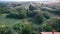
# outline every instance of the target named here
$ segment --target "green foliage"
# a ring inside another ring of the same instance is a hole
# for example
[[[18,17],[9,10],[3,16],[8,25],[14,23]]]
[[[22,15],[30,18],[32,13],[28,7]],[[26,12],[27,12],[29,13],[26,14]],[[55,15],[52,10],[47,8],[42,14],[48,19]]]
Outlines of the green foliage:
[[[59,19],[55,18],[50,19],[47,23],[46,26],[43,27],[44,31],[52,31],[54,29],[59,32],[60,30],[60,26]]]
[[[30,31],[26,29],[24,29],[23,31],[22,29],[22,34],[30,34]]]
[[[4,25],[0,25],[0,31],[2,31],[2,32],[6,30],[4,29],[8,28]]]
[[[49,25],[47,25],[42,29],[47,32],[51,32],[52,31],[52,27]]]
[[[8,21],[12,21],[12,23],[13,25],[9,25],[9,26],[3,25],[2,26],[0,25],[0,32],[2,32],[3,34],[13,34],[14,32],[17,32],[18,34],[42,34],[40,33],[43,30],[43,31],[46,31],[49,32],[52,31],[54,28],[56,31],[60,32],[60,19],[56,19],[54,18],[54,19],[53,18],[50,18],[49,14],[48,14],[48,12],[43,12],[43,11],[50,11],[51,13],[58,14],[59,15],[60,13],[59,10],[49,10],[49,9],[46,9],[44,8],[44,9],[42,9],[42,12],[41,9],[40,9],[42,6],[40,7],[40,5],[39,6],[33,6],[35,4],[31,5],[31,4],[28,6],[27,7],[24,5],[24,6],[16,6],[11,8],[11,9],[7,9],[7,7],[6,6],[0,7],[0,12],[2,17],[3,16],[4,18],[2,19],[2,18],[0,18],[1,19],[1,22],[5,21],[4,22],[7,21],[10,24],[11,22]],[[14,18],[12,20],[11,19],[10,20],[6,18]],[[22,22],[22,20],[24,20],[25,19],[25,21]],[[44,22],[44,18],[46,18]],[[6,15],[3,14],[6,13]],[[5,16],[7,17],[5,18]],[[19,23],[17,23],[18,21]],[[14,25],[13,22],[14,22]],[[28,8],[30,8],[28,9]],[[14,20],[14,19],[16,19]],[[18,19],[20,19],[18,20]],[[4,20],[2,21],[2,20]],[[13,4],[14,5],[14,4]],[[48,5],[47,5],[48,6]],[[53,8],[53,7],[52,7]],[[8,13],[9,12],[9,13]],[[3,15],[4,15],[4,16]],[[6,20],[5,20],[6,19]],[[15,20],[16,20],[16,21]],[[15,21],[15,22],[14,21]],[[21,23],[20,22],[21,22]],[[16,24],[15,23],[16,23]],[[36,24],[35,23],[36,23]],[[43,26],[43,27],[42,27]]]
[[[23,19],[26,18],[27,14],[27,10],[26,9],[18,8],[14,8],[10,9],[9,13],[10,12],[6,17],[9,18],[19,19]],[[19,9],[19,10],[22,9],[21,11],[16,10]]]
[[[36,9],[35,11],[28,11],[27,13],[27,17],[35,17],[37,13]]]
[[[8,29],[6,30],[5,31],[3,34],[13,34],[11,30]]]
[[[38,24],[41,24],[43,21],[43,15],[41,11],[38,11],[36,17],[37,21],[38,19]]]
[[[5,7],[0,7],[0,14],[7,13],[7,8]]]
[[[29,6],[29,10],[32,11],[36,9],[35,7],[30,4]]]
[[[17,23],[19,24],[15,24],[13,27],[13,29],[17,31],[21,31],[22,34],[28,34],[29,32],[29,34],[33,32],[34,29],[32,28],[34,27],[29,24],[23,23]]]
[[[24,19],[25,17],[26,16],[15,14],[10,14],[6,16],[6,18],[10,18],[17,19]]]
[[[49,19],[50,19],[50,17],[47,12],[44,12],[43,14],[44,18]]]
[[[3,34],[12,34],[13,30],[12,32],[12,29],[9,29],[12,27],[5,25],[0,25],[0,32]]]
[[[25,11],[21,11],[20,14],[21,15],[25,17],[26,19],[27,15],[27,10],[23,10]]]
[[[60,31],[60,26],[59,19],[56,19],[55,22],[54,21],[51,25],[53,28],[54,29],[57,31]]]

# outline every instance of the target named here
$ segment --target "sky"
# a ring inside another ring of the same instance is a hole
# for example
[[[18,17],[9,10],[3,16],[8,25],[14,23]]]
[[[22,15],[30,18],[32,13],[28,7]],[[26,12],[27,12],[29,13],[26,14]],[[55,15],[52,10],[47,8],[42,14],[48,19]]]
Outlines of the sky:
[[[53,1],[51,0],[0,0],[1,1]]]

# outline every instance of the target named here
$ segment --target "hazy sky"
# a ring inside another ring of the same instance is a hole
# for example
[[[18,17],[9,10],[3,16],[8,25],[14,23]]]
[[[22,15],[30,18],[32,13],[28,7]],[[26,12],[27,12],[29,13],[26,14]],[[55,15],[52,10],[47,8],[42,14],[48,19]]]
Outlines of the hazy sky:
[[[55,0],[0,0],[1,1],[57,1]]]

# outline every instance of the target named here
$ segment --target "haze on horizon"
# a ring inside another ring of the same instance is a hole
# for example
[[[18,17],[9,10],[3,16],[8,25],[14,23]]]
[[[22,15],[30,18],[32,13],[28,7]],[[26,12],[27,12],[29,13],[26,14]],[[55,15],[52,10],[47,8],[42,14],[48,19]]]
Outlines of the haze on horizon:
[[[40,1],[45,2],[43,1],[53,2],[60,1],[58,0],[0,0],[1,1]]]

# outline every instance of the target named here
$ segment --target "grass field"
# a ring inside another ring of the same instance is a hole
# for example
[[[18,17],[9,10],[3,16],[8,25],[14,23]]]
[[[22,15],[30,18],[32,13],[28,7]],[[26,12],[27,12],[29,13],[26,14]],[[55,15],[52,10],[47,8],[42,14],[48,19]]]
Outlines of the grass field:
[[[23,22],[20,20],[14,19],[6,18],[6,15],[8,14],[0,14],[0,24],[5,24],[10,25],[16,23]]]

